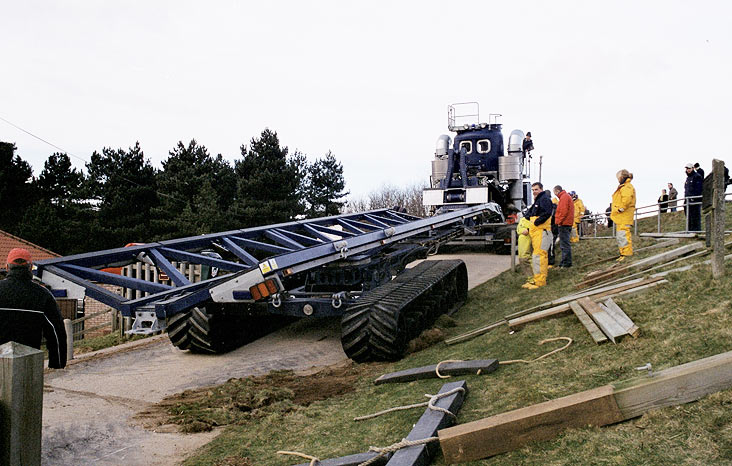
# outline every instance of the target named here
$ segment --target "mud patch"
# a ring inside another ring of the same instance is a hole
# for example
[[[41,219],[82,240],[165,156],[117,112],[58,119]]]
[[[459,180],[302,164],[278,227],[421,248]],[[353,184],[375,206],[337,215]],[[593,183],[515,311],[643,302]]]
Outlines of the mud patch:
[[[133,418],[145,428],[157,431],[169,431],[173,430],[186,433],[209,431],[218,426],[229,425],[240,425],[273,413],[285,413],[318,401],[342,395],[355,389],[354,384],[365,375],[366,366],[349,365],[345,367],[327,369],[310,375],[298,375],[291,371],[275,371],[263,376],[231,379],[221,385],[185,391],[168,397],[136,414]]]
[[[412,353],[418,352],[430,347],[440,342],[445,340],[445,333],[440,328],[432,328],[422,332],[418,337],[409,342],[407,352]]]

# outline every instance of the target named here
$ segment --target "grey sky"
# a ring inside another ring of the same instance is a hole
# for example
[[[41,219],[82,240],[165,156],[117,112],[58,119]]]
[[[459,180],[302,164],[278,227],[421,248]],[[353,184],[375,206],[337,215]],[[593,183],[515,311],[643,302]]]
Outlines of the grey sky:
[[[386,183],[400,186],[428,180],[436,137],[446,132],[446,106],[452,102],[479,101],[482,114],[502,113],[505,138],[514,127],[533,132],[537,155],[544,155],[543,182],[577,190],[590,210],[604,210],[616,185],[614,174],[620,167],[633,171],[640,204],[653,203],[668,180],[683,188],[683,164],[697,161],[710,171],[712,157],[729,158],[725,140],[732,110],[732,37],[729,2],[425,2],[315,2],[3,1],[2,72],[0,76],[0,116],[88,160],[92,152],[106,146],[127,148],[139,139],[146,155],[157,167],[177,141],[195,139],[231,161],[239,157],[239,147],[268,127],[278,132],[281,142],[314,158],[332,150],[343,163],[348,189],[358,197]],[[0,121],[0,140],[17,143],[20,156],[32,164],[37,175],[53,149]]]

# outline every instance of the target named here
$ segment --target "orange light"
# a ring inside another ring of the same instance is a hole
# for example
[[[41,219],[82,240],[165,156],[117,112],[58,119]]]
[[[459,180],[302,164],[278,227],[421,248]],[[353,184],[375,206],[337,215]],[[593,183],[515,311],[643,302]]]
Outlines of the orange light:
[[[263,298],[265,298],[270,295],[270,293],[266,286],[264,282],[257,284],[257,288]]]
[[[269,279],[264,282],[269,292],[269,294],[274,294],[278,291],[277,288],[276,284],[273,279]]]
[[[256,285],[251,287],[250,288],[249,290],[254,300],[259,300],[263,297],[262,296],[258,289]]]

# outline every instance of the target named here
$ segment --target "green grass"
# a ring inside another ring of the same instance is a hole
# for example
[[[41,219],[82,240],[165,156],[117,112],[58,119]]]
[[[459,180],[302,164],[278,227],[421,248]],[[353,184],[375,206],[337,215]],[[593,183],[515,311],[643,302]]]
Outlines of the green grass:
[[[538,342],[548,337],[567,336],[575,341],[568,349],[536,363],[504,365],[490,375],[464,377],[470,390],[457,422],[464,423],[639,375],[634,368],[650,362],[656,371],[732,349],[732,265],[728,260],[724,279],[713,281],[709,265],[697,267],[690,272],[670,274],[670,283],[645,293],[617,301],[642,331],[639,339],[625,338],[618,345],[608,344],[597,346],[573,314],[537,321],[512,334],[504,327],[472,340],[452,346],[438,344],[392,364],[378,363],[357,365],[363,376],[356,383],[355,391],[225,428],[221,434],[186,461],[186,465],[223,464],[235,457],[248,458],[252,464],[288,465],[304,461],[274,454],[278,450],[297,450],[323,459],[366,451],[370,445],[386,446],[405,437],[424,410],[401,411],[358,423],[351,418],[395,406],[424,401],[424,393],[436,393],[445,381],[432,380],[374,386],[372,379],[383,373],[430,364],[447,359],[496,358],[500,360],[531,359],[562,345],[563,341],[539,346]],[[693,465],[732,464],[732,390],[725,390],[690,404],[651,411],[641,417],[612,426],[569,430],[552,440],[534,443],[522,449],[468,464],[485,465],[541,464],[554,465],[618,464],[623,465],[689,464]],[[447,330],[448,338],[497,320],[505,315],[570,293],[586,271],[575,267],[569,270],[551,269],[547,287],[533,291],[520,289],[524,276],[507,271],[472,291],[465,306],[455,316],[458,326]],[[577,267],[618,253],[613,240],[587,240],[575,245],[572,256]],[[643,220],[640,231],[654,231],[656,218]],[[634,238],[636,248],[656,243],[650,239]],[[637,258],[658,254],[662,248],[638,253]],[[670,222],[683,216],[667,213]],[[440,454],[433,464],[444,465]]]

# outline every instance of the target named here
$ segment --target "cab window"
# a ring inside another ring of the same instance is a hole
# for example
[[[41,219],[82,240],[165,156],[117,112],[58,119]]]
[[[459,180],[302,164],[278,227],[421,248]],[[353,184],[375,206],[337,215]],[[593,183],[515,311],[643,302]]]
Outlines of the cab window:
[[[488,139],[485,139],[477,141],[477,152],[481,154],[485,154],[490,152],[491,147],[490,140]]]
[[[472,153],[472,141],[462,141],[460,144],[459,148],[462,150],[463,149],[465,149],[467,155]]]

